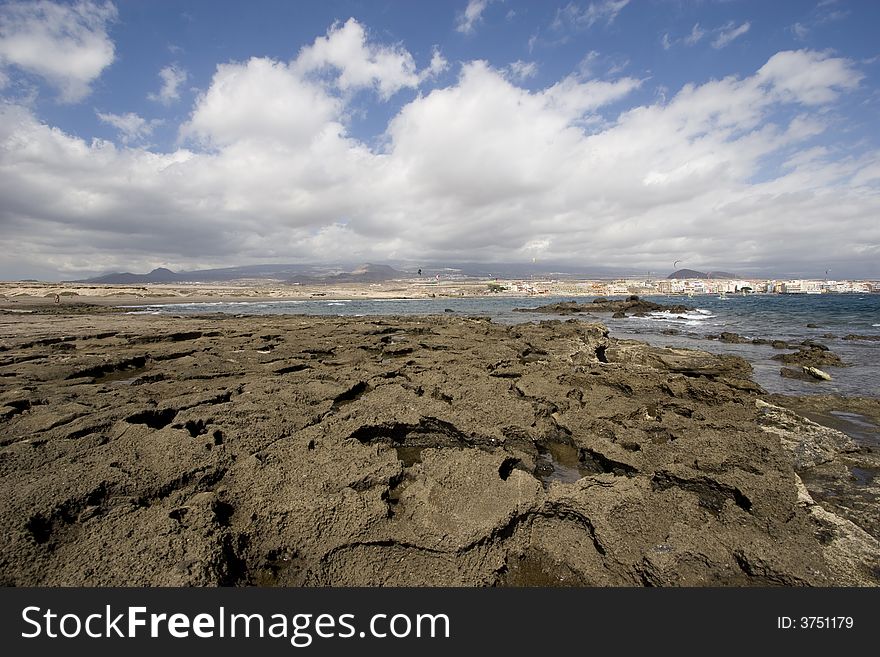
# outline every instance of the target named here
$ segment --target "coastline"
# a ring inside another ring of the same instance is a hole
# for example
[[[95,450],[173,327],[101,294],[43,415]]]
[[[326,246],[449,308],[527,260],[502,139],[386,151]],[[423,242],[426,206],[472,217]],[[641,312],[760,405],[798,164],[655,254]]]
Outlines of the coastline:
[[[577,320],[503,326],[478,318],[454,317],[156,316],[109,313],[66,314],[3,315],[0,392],[3,410],[2,485],[6,505],[0,524],[10,540],[0,563],[0,580],[15,585],[578,585],[877,585],[880,559],[877,539],[837,508],[814,501],[800,476],[813,468],[858,455],[860,448],[845,435],[787,411],[751,381],[749,364],[739,358],[610,338],[603,324]]]

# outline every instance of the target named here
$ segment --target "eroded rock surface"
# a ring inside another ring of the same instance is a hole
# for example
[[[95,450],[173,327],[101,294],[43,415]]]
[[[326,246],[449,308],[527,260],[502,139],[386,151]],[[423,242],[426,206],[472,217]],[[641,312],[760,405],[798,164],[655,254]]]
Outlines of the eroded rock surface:
[[[764,392],[749,379],[750,368],[743,359],[611,339],[603,325],[572,320],[502,327],[480,318],[163,317],[110,315],[3,317],[0,332],[0,530],[0,582],[9,585],[817,585],[872,584],[878,579],[877,541],[840,518],[799,494],[798,455],[755,403]],[[838,447],[820,444],[802,453],[816,462]]]

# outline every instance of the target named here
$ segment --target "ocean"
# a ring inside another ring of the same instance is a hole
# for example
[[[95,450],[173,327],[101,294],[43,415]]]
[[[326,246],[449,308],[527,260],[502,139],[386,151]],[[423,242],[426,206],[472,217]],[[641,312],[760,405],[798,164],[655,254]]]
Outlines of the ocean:
[[[220,312],[240,315],[289,314],[355,316],[408,315],[488,316],[495,322],[510,324],[522,322],[577,318],[605,323],[614,337],[641,340],[657,346],[682,347],[743,356],[754,368],[753,379],[769,392],[798,395],[809,394],[837,394],[845,396],[880,397],[880,341],[843,339],[849,334],[880,336],[880,294],[824,294],[820,295],[730,295],[724,299],[709,295],[690,298],[678,296],[647,296],[642,298],[668,305],[683,304],[695,307],[694,311],[682,314],[654,313],[649,316],[613,319],[607,314],[558,317],[542,313],[513,312],[513,308],[528,308],[571,300],[587,304],[593,297],[515,297],[493,296],[469,298],[405,299],[315,299],[302,301],[185,303],[141,306],[131,312],[182,315]],[[790,351],[775,349],[768,345],[730,344],[707,338],[724,331],[736,333],[746,338],[778,339],[792,344],[811,339],[827,346],[850,366],[826,369],[834,378],[830,381],[813,383],[780,377],[781,364],[770,357]]]

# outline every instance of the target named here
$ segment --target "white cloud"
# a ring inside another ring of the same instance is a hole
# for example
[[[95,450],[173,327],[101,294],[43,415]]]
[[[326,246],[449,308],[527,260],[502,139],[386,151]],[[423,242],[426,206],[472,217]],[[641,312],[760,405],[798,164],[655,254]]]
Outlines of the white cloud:
[[[720,49],[729,45],[732,41],[748,32],[751,24],[747,21],[737,26],[731,22],[720,28],[718,35],[712,42],[712,47],[716,49]]]
[[[609,25],[614,21],[619,13],[628,5],[630,0],[600,0],[583,7],[573,2],[558,10],[552,26],[557,29],[568,27],[579,29],[590,28],[596,23],[602,21]]]
[[[187,71],[174,64],[161,68],[159,75],[162,82],[162,86],[158,92],[148,94],[148,99],[158,102],[164,105],[169,105],[180,98],[180,86],[185,83],[188,77]]]
[[[424,79],[435,77],[446,71],[449,67],[448,61],[443,56],[438,47],[435,46],[432,52],[432,57],[428,67],[424,69],[420,77]]]
[[[876,255],[862,247],[880,242],[877,152],[842,160],[815,149],[814,137],[826,129],[825,106],[857,85],[860,76],[852,62],[822,52],[779,52],[754,74],[686,85],[665,99],[612,112],[611,107],[639,87],[639,79],[594,80],[572,75],[534,92],[519,86],[509,73],[482,62],[465,62],[456,81],[406,101],[390,122],[380,148],[371,148],[346,133],[347,99],[334,84],[289,64],[262,58],[220,66],[206,91],[198,98],[183,131],[196,147],[163,153],[86,141],[39,122],[29,109],[7,105],[0,107],[0,247],[22,261],[69,272],[93,268],[148,270],[160,262],[176,268],[295,260],[366,261],[390,258],[503,261],[527,258],[648,270],[666,266],[686,251],[695,266],[775,269],[808,265],[821,244],[824,267],[876,269]]]
[[[72,4],[57,4],[43,0],[38,2],[11,2],[0,6],[0,64],[17,68],[40,77],[59,90],[61,102],[71,103],[80,101],[90,93],[90,86],[114,60],[114,45],[107,33],[107,26],[118,17],[116,9],[110,1],[102,4],[87,0],[81,0]]]
[[[401,46],[386,46],[368,42],[366,31],[355,19],[351,18],[345,23],[332,26],[325,37],[318,37],[312,45],[304,47],[291,65],[292,69],[302,75],[330,70],[338,74],[333,83],[343,91],[374,87],[382,98],[387,99],[402,88],[419,86],[420,80],[412,55]]]
[[[802,23],[796,22],[791,26],[792,31],[797,39],[801,40],[805,40],[809,34],[810,28]]]
[[[162,124],[162,121],[158,119],[148,121],[134,113],[117,114],[96,112],[97,116],[101,121],[110,125],[117,129],[123,144],[133,143],[142,141],[151,135],[155,127]]]
[[[208,90],[199,96],[190,119],[181,128],[181,137],[194,138],[204,144],[214,147],[225,146],[246,140],[301,145],[307,144],[324,130],[332,127],[340,112],[341,105],[339,100],[329,95],[319,84],[306,80],[288,65],[265,58],[253,58],[242,64],[234,63],[219,65]]]
[[[761,67],[756,77],[762,82],[772,85],[775,92],[786,101],[794,101],[809,105],[819,105],[829,103],[835,100],[840,92],[855,89],[863,78],[862,74],[856,70],[849,60],[832,57],[827,53],[805,50],[780,52],[771,57],[765,65]]]
[[[684,38],[684,43],[687,45],[694,45],[700,41],[704,37],[706,33],[700,26],[697,22],[693,27],[690,34]]]
[[[522,60],[518,60],[508,65],[508,71],[513,78],[520,80],[524,80],[533,77],[537,74],[538,67],[536,63],[532,61],[528,62]]]
[[[459,33],[470,34],[474,32],[477,24],[482,21],[482,16],[488,5],[495,0],[469,0],[464,10],[457,14],[456,29]]]

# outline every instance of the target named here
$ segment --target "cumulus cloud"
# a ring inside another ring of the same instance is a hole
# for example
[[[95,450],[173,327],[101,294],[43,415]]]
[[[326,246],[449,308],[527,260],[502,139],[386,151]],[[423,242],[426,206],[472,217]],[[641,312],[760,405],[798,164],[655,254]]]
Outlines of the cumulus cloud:
[[[117,114],[96,112],[99,120],[116,128],[120,136],[121,141],[125,144],[133,143],[142,141],[150,136],[155,128],[163,122],[159,119],[147,120],[134,113]]]
[[[712,47],[716,49],[720,49],[725,47],[730,44],[734,40],[748,32],[751,24],[747,21],[737,26],[732,21],[719,30],[717,37],[712,42]]]
[[[234,63],[219,65],[208,90],[199,96],[190,119],[181,128],[181,137],[195,138],[205,145],[216,147],[246,141],[277,142],[295,146],[309,143],[313,137],[325,129],[338,130],[333,123],[340,114],[341,102],[324,91],[320,84],[305,79],[289,65],[266,58],[252,58],[244,64]]]
[[[114,60],[114,45],[107,33],[108,25],[117,18],[117,10],[111,2],[101,3],[85,0],[63,5],[42,0],[38,2],[10,2],[0,6],[0,65],[11,66],[40,77],[59,91],[61,101],[67,103],[79,102],[90,93],[91,85]]]
[[[161,68],[159,74],[162,84],[158,92],[148,94],[148,99],[165,105],[169,105],[180,98],[180,86],[185,83],[188,77],[187,71],[174,64]]]
[[[359,22],[352,18],[342,25],[336,23],[324,37],[317,38],[312,45],[304,47],[291,66],[297,73],[305,74],[330,70],[336,74],[334,84],[343,90],[355,90],[361,88],[375,88],[381,97],[387,99],[402,88],[419,86],[420,78],[412,55],[401,46],[389,46],[368,42],[366,31]],[[434,66],[441,65],[438,60]]]
[[[262,58],[220,66],[183,127],[186,146],[166,154],[102,141],[89,142],[39,121],[28,108],[6,104],[0,110],[0,248],[24,261],[70,273],[99,269],[149,269],[161,262],[176,268],[274,261],[365,261],[385,259],[527,261],[539,254],[544,261],[658,270],[687,252],[692,265],[743,270],[808,266],[821,243],[823,267],[876,269],[876,254],[866,247],[880,242],[877,153],[840,161],[810,142],[826,128],[827,106],[860,83],[853,61],[805,50],[778,53],[752,74],[687,84],[664,99],[613,111],[639,87],[641,80],[625,77],[602,80],[572,74],[542,89],[525,89],[506,71],[480,61],[465,62],[456,80],[406,101],[388,124],[379,148],[358,141],[346,131],[347,99],[334,78],[315,77],[312,67]]]

